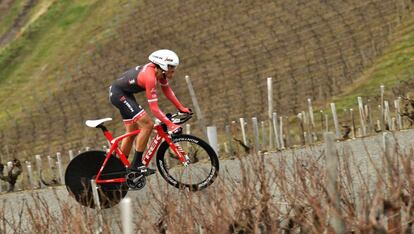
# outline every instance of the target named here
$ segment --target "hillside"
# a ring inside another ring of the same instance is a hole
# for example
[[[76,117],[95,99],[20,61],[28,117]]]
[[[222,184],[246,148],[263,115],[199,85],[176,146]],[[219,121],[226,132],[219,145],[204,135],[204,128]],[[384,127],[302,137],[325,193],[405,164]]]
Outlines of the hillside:
[[[400,0],[336,1],[263,1],[259,4],[255,1],[173,1],[161,9],[162,1],[143,1],[138,3],[107,1],[39,1],[32,2],[32,9],[46,9],[37,4],[49,4],[46,11],[36,16],[21,34],[17,33],[0,52],[0,105],[4,111],[0,113],[0,139],[9,147],[1,149],[3,154],[29,157],[36,153],[46,153],[91,145],[104,144],[97,132],[83,126],[84,120],[90,118],[111,117],[116,120],[109,126],[118,133],[123,131],[118,114],[107,100],[107,88],[114,79],[127,68],[145,63],[149,53],[158,48],[171,48],[179,54],[182,61],[172,87],[185,104],[191,104],[183,76],[190,75],[208,123],[222,127],[224,123],[243,117],[257,116],[264,119],[266,111],[266,77],[273,77],[275,109],[282,115],[295,114],[305,106],[307,96],[322,108],[331,99],[349,105],[356,95],[377,95],[380,82],[392,87],[405,82],[411,83],[413,33],[412,2]],[[23,14],[15,13],[13,25],[24,25],[25,17],[16,17]],[[163,99],[162,106],[166,110],[172,110]],[[2,1],[16,4],[23,1]],[[21,10],[28,9],[19,5]]]

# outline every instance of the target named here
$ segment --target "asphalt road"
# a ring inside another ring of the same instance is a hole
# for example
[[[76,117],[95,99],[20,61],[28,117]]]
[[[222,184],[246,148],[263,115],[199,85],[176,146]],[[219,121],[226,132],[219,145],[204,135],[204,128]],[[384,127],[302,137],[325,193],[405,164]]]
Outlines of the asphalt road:
[[[49,216],[61,217],[62,204],[70,210],[75,210],[80,208],[74,199],[68,196],[68,192],[64,186],[56,187],[38,190],[18,192],[0,195],[2,206],[0,216],[2,212],[7,220],[7,227],[13,229],[12,226],[20,222],[24,232],[31,232],[27,229],[31,222],[32,218],[26,208],[28,207],[34,210],[39,210],[39,199],[44,202],[43,206],[47,206],[49,212]],[[384,138],[382,133],[374,136],[339,142],[335,143],[339,157],[350,157],[353,173],[359,168],[364,176],[372,179],[375,170],[374,165],[381,165],[381,157],[384,151]],[[162,179],[160,175],[150,176],[146,187],[143,190],[130,192],[126,195],[132,199],[133,210],[137,210],[137,207],[142,207],[149,204],[153,204],[160,191],[164,192],[168,190],[169,196],[185,199],[180,191],[170,186]],[[323,161],[325,145],[316,145],[316,146],[291,149],[279,152],[275,152],[265,155],[266,169],[267,173],[272,174],[280,161],[283,157],[289,163],[298,158],[306,159],[312,157]],[[253,156],[249,156],[241,160],[237,159],[231,160],[222,160],[220,166],[220,174],[219,179],[221,183],[228,184],[236,184],[241,182],[241,164],[249,166],[252,161],[257,161]],[[392,137],[393,144],[397,143],[400,152],[408,152],[408,150],[414,148],[414,130],[407,130],[394,133]],[[119,206],[109,209],[103,210],[104,220],[107,222],[112,222],[113,231],[118,233],[120,216]],[[201,199],[208,200],[209,192],[199,192],[195,194]],[[96,218],[95,211],[87,208],[82,210]],[[218,183],[215,182],[208,190],[214,190]],[[159,214],[154,211],[153,216],[155,222]]]

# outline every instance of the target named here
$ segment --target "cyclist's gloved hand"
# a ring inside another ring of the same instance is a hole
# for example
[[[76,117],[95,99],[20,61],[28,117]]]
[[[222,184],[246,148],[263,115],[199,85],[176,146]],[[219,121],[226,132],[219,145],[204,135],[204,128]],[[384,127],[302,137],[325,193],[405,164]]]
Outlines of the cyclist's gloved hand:
[[[171,134],[180,134],[182,131],[182,127],[178,125],[174,124],[173,124],[169,126],[168,127],[168,133]]]
[[[181,113],[185,113],[189,115],[192,115],[193,114],[192,109],[188,108],[184,108],[186,107],[183,108],[179,110]]]

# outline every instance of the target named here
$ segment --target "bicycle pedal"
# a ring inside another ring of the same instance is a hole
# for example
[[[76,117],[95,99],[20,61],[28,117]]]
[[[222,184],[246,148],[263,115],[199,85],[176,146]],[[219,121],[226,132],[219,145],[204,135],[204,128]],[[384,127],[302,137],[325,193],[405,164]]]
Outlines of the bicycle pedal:
[[[130,172],[136,172],[142,175],[147,176],[154,174],[155,174],[156,170],[155,169],[147,168],[146,166],[143,166],[139,167],[135,169],[129,169]]]

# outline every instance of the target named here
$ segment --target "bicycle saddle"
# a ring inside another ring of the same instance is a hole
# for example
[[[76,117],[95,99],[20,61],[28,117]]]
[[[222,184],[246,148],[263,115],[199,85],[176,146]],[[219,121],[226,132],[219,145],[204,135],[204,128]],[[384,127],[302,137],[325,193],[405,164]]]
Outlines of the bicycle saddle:
[[[111,118],[102,118],[104,119],[92,120],[87,120],[85,123],[88,127],[95,128],[101,124],[105,122],[110,121],[113,119]]]

